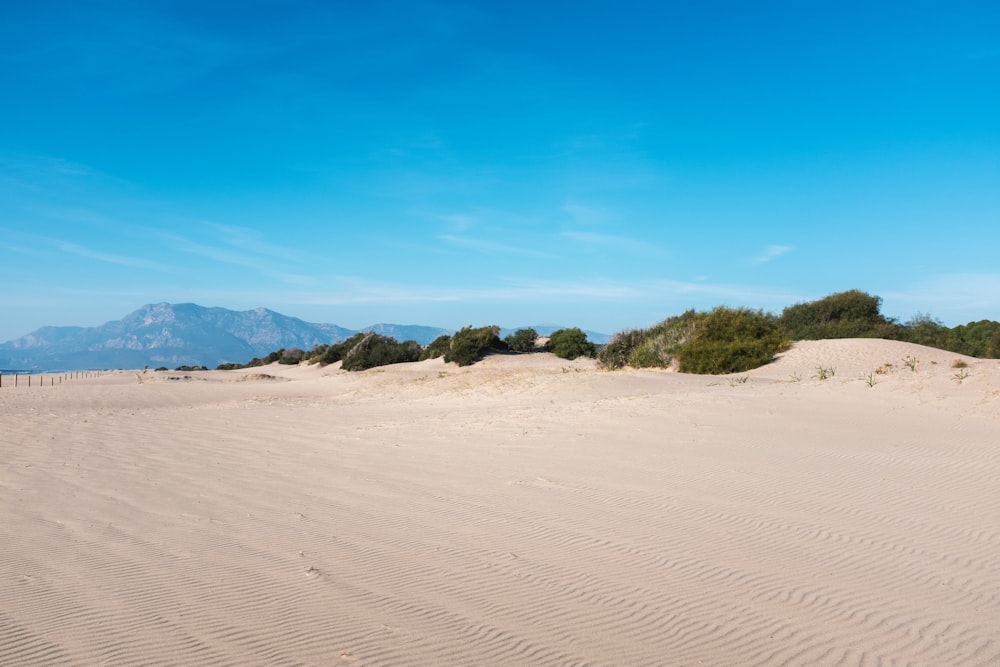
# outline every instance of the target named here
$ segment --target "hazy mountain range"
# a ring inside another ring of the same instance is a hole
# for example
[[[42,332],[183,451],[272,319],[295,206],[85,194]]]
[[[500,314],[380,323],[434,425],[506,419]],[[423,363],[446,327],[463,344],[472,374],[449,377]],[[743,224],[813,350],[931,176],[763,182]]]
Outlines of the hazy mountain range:
[[[102,368],[176,367],[183,365],[202,365],[212,368],[222,363],[244,363],[279,349],[295,347],[308,350],[319,344],[339,342],[360,331],[372,331],[401,340],[414,340],[424,346],[440,335],[452,333],[449,329],[414,325],[378,324],[356,331],[332,324],[311,323],[263,308],[247,311],[239,311],[188,304],[159,303],[144,306],[123,318],[97,327],[43,327],[23,337],[0,344],[0,368],[31,370],[68,370]],[[543,336],[560,327],[534,326]],[[608,336],[588,331],[594,342],[604,342]],[[513,329],[504,329],[502,336]]]

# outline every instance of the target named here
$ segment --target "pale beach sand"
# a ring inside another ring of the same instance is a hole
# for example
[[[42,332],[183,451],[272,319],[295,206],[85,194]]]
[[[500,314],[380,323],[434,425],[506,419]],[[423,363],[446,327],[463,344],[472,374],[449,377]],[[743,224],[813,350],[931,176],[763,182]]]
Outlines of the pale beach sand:
[[[564,361],[546,354],[492,357],[462,370],[438,360],[351,374],[333,368],[273,366],[234,372],[151,373],[120,372],[43,387],[0,387],[0,665],[337,665],[1000,665],[1000,361],[966,358],[968,377],[959,380],[953,353],[879,339],[800,343],[766,367],[728,378],[657,371],[601,372],[591,360]],[[893,365],[870,386],[864,377],[887,362]],[[819,367],[836,369],[827,381],[814,378]]]

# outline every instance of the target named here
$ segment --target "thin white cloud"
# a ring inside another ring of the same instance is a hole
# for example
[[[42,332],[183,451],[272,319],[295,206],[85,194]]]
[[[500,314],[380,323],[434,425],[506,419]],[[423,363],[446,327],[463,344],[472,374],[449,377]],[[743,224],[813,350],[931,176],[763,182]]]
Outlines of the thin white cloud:
[[[591,232],[570,231],[560,233],[561,237],[578,243],[608,248],[613,248],[639,254],[663,254],[663,249],[650,243],[623,236],[604,234]]]
[[[884,299],[883,313],[905,319],[918,312],[928,313],[934,317],[940,317],[953,326],[983,319],[1000,320],[1000,273],[956,273],[932,276],[898,290],[875,292]]]
[[[793,250],[792,246],[782,245],[771,245],[766,247],[761,254],[753,258],[753,263],[767,263]]]
[[[447,302],[480,304],[486,302],[520,302],[529,303],[548,300],[589,302],[594,304],[631,302],[652,300],[669,306],[706,308],[724,304],[779,308],[799,300],[798,296],[776,288],[663,280],[623,282],[584,278],[560,281],[517,281],[486,287],[465,287],[379,283],[356,277],[331,278],[332,289],[298,293],[295,301],[312,305],[342,305],[372,303],[436,303]],[[275,294],[275,301],[288,298]],[[262,299],[267,295],[258,293]]]
[[[267,241],[258,230],[241,226],[216,223],[206,223],[209,228],[216,230],[219,234],[221,242],[232,247],[266,257],[271,257],[287,261],[300,262],[306,260],[305,253],[296,248],[290,248]]]
[[[457,214],[439,214],[434,217],[450,226],[454,231],[461,232],[465,231],[472,227],[478,221],[475,217],[467,215]]]
[[[164,271],[171,271],[169,266],[135,257],[118,255],[99,251],[84,247],[72,242],[61,241],[57,243],[58,249],[63,252],[106,263],[147,270]]]
[[[559,209],[574,221],[574,223],[587,226],[591,226],[617,220],[618,216],[610,210],[602,206],[583,204],[578,202],[570,201],[562,205]]]
[[[214,223],[205,223],[203,228],[217,232],[218,236],[213,243],[202,242],[170,233],[156,232],[157,237],[177,252],[204,258],[223,264],[241,267],[257,272],[264,277],[292,285],[307,286],[315,283],[315,278],[288,269],[306,264],[310,258],[300,251],[267,242],[258,231],[244,227]]]
[[[490,255],[510,254],[543,259],[557,259],[556,255],[534,249],[515,246],[497,242],[452,235],[440,235],[439,239],[451,245]]]

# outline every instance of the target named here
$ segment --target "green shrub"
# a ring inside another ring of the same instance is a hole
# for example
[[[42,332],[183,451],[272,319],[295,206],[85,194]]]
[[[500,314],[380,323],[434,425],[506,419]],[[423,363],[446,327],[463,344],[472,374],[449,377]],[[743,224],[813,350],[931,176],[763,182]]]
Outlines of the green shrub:
[[[280,360],[285,351],[283,348],[270,353],[264,357],[256,357],[247,363],[245,367],[257,367],[270,364]]]
[[[594,343],[588,341],[585,332],[578,328],[559,329],[551,334],[545,348],[559,357],[572,360],[582,356],[592,357],[596,356],[596,347]]]
[[[645,330],[637,329],[629,329],[615,334],[601,349],[598,355],[598,359],[602,367],[611,370],[620,369],[630,364],[631,355],[641,344],[646,334]]]
[[[332,344],[327,348],[320,359],[320,363],[325,365],[334,363],[342,360],[345,355],[368,334],[363,333],[357,333],[348,338],[343,341]]]
[[[291,348],[280,351],[281,353],[278,359],[278,363],[288,365],[296,365],[301,362],[306,355],[305,351],[298,348]]]
[[[628,330],[618,333],[600,350],[599,359],[604,367],[611,369],[621,368],[627,365],[637,368],[668,368],[673,364],[680,346],[690,339],[696,322],[706,315],[689,310],[681,315],[670,317],[658,324],[644,330]]]
[[[899,338],[905,341],[942,349],[946,349],[952,336],[952,330],[944,326],[940,321],[936,320],[925,314],[917,314],[903,326]]]
[[[786,335],[793,340],[815,340],[836,338],[869,337],[898,338],[898,325],[880,314],[882,299],[858,290],[851,290],[833,294],[816,301],[795,304],[784,309],[779,321]]]
[[[676,355],[659,339],[650,337],[643,340],[641,344],[631,351],[627,360],[628,365],[635,368],[669,368]]]
[[[950,332],[947,349],[959,353],[982,358],[1000,358],[1000,322],[985,320],[956,326]]]
[[[788,343],[775,317],[766,313],[745,308],[718,307],[694,321],[689,340],[678,347],[679,370],[683,372],[720,374],[742,372],[767,364],[779,352],[787,349]]]
[[[226,362],[218,365],[215,370],[235,370],[244,368],[246,367],[242,364],[230,362]],[[165,368],[160,369],[155,370],[168,370]]]
[[[418,361],[422,348],[414,341],[398,342],[393,338],[374,333],[367,333],[342,356],[342,369],[349,371],[359,371],[392,364]]]
[[[434,359],[443,356],[449,350],[451,342],[451,335],[441,335],[435,339],[423,349],[420,356],[420,360]]]
[[[788,344],[775,317],[769,314],[744,308],[718,307],[707,313],[690,310],[678,316],[673,316],[648,329],[618,333],[601,352],[601,363],[609,368],[619,368],[626,365],[638,368],[669,367],[676,362],[681,372],[722,374],[746,371],[768,363],[776,353],[786,349]]]
[[[467,366],[477,362],[489,349],[502,350],[507,349],[507,345],[499,338],[499,327],[494,325],[477,328],[466,327],[455,333],[451,338],[449,348],[444,357],[445,362],[453,362],[460,366]]]
[[[306,360],[308,364],[313,364],[320,363],[324,354],[325,354],[329,347],[329,345],[323,344],[316,344],[306,356]]]
[[[532,328],[523,328],[515,331],[504,338],[504,342],[508,345],[509,349],[514,352],[523,353],[534,352],[537,344],[538,334],[536,330]]]

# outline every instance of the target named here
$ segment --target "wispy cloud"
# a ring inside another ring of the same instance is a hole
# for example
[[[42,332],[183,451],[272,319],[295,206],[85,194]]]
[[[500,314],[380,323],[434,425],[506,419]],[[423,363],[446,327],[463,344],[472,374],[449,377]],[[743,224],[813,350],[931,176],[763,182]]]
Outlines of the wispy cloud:
[[[177,252],[207,259],[218,263],[241,267],[255,271],[268,278],[292,285],[307,286],[315,283],[315,278],[296,272],[293,268],[308,263],[310,258],[300,250],[286,247],[269,242],[256,230],[239,226],[214,223],[204,223],[203,228],[216,234],[206,241],[184,237],[174,233],[156,232],[158,238]]]
[[[793,247],[785,245],[771,245],[766,247],[762,253],[752,259],[753,263],[767,263],[793,250]]]
[[[510,281],[501,285],[457,287],[449,285],[423,285],[375,282],[363,278],[342,276],[331,280],[332,289],[298,293],[295,300],[315,305],[341,305],[371,303],[467,302],[473,304],[488,302],[514,302],[535,303],[548,300],[563,302],[568,300],[598,303],[619,303],[625,301],[646,300],[652,297],[669,306],[706,308],[722,304],[738,305],[743,304],[755,307],[782,307],[799,299],[798,295],[783,290],[761,286],[714,284],[668,280],[626,281],[580,278],[569,280]]]
[[[1000,273],[955,273],[932,276],[900,289],[882,291],[878,294],[884,298],[883,311],[891,315],[905,318],[918,312],[927,312],[933,316],[943,318],[952,325],[985,319],[1000,319]]]
[[[568,231],[560,233],[560,237],[582,244],[597,246],[603,248],[612,248],[637,254],[654,255],[664,254],[664,250],[658,246],[647,242],[623,236],[591,232]]]
[[[172,270],[169,266],[139,258],[108,253],[91,249],[71,242],[62,241],[57,243],[58,249],[63,252],[106,263],[145,270],[166,271]]]
[[[443,223],[447,226],[447,233],[460,234],[475,228],[482,228],[492,230],[529,229],[536,229],[544,225],[546,221],[543,216],[498,208],[482,206],[475,206],[466,210],[443,212],[430,212],[414,209],[408,210],[409,214],[428,220]]]
[[[520,247],[488,240],[476,239],[462,236],[450,235],[440,235],[439,239],[451,245],[490,255],[515,255],[545,259],[557,259],[556,255],[531,248]]]
[[[240,226],[216,223],[212,222],[206,225],[217,232],[222,243],[237,249],[244,250],[263,257],[271,257],[292,262],[298,262],[306,260],[305,253],[299,249],[283,246],[267,240],[259,230]]]
[[[89,165],[56,156],[44,155],[22,155],[0,154],[0,188],[9,191],[4,193],[5,198],[15,194],[26,198],[30,201],[37,199],[34,203],[39,210],[44,211],[49,205],[54,209],[58,208],[50,203],[53,199],[63,198],[67,192],[76,193],[82,190],[92,193],[94,189],[113,188],[127,188],[129,182],[100,171]]]
[[[456,214],[439,214],[434,216],[438,220],[445,223],[457,232],[462,232],[466,231],[475,225],[477,221],[476,217],[470,215]]]
[[[568,201],[560,207],[561,211],[572,219],[574,223],[587,226],[591,226],[617,220],[619,216],[609,209],[601,206],[589,204],[585,204],[573,201]]]

